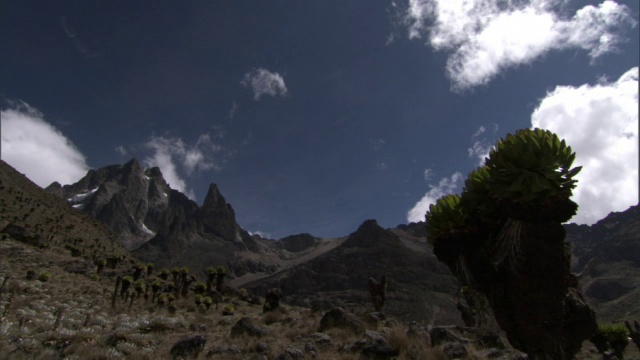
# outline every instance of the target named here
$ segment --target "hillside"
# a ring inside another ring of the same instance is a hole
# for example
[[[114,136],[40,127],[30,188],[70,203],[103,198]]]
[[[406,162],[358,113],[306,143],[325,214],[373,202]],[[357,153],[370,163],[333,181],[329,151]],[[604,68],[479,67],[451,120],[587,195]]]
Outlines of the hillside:
[[[115,208],[112,202],[94,196],[110,191],[112,200],[128,187],[119,188],[104,181],[97,186],[89,180],[86,186],[64,193],[46,192],[0,160],[0,352],[12,359],[72,357],[87,358],[171,358],[171,347],[184,337],[203,336],[206,340],[199,358],[249,359],[302,358],[358,359],[376,344],[388,344],[402,359],[455,358],[452,348],[483,358],[515,359],[520,355],[510,350],[487,349],[478,342],[485,330],[438,326],[462,324],[456,306],[457,283],[446,267],[437,261],[426,241],[424,224],[409,224],[386,230],[370,219],[348,236],[324,240],[309,234],[293,235],[277,241],[241,234],[241,242],[222,238],[215,226],[215,215],[202,216],[202,209],[231,209],[213,184],[202,208],[169,188],[169,198],[194,210],[189,216],[177,209],[173,227],[144,220],[142,224],[155,234],[130,255],[118,234],[84,211],[92,208],[88,201],[102,202],[102,207],[127,211],[128,204]],[[592,257],[598,261],[584,271],[580,281],[589,303],[594,307],[601,323],[618,323],[639,318],[638,299],[638,205],[622,213],[613,213],[593,226],[566,225],[568,239],[573,243],[575,270],[579,272]],[[219,307],[196,304],[195,285],[206,280],[206,273],[188,261],[211,259],[178,235],[188,233],[229,246],[228,258],[208,262],[228,266],[223,296],[216,297]],[[138,250],[155,242],[162,248],[163,240],[170,244],[157,257],[182,252],[170,260],[170,266],[189,267],[186,296],[171,290],[171,279],[159,281],[159,271],[168,264],[139,257]],[[338,305],[358,319],[369,332],[354,332],[339,328],[321,328],[322,316]],[[371,277],[378,279],[384,274],[389,278],[384,314],[374,314],[366,281]],[[272,286],[281,288],[285,305],[276,313],[262,313],[262,297]],[[265,332],[258,337],[232,337],[232,330],[245,316]],[[116,286],[116,278],[136,275],[136,269],[146,269],[140,273],[140,294],[132,284],[126,292]],[[599,359],[591,343],[584,344],[580,359]],[[456,334],[444,343],[433,342],[434,331],[452,332]],[[162,304],[151,291],[153,283],[160,282],[159,294],[167,296]],[[626,358],[639,358],[636,349],[628,347]],[[112,174],[136,164],[111,168]],[[232,307],[234,315],[222,315],[223,309]],[[115,306],[111,303],[117,287]],[[124,235],[134,233],[129,226]],[[469,343],[460,338],[476,339]]]
[[[459,353],[497,354],[504,358],[514,358],[519,353],[503,348],[503,341],[490,332],[457,328],[430,328],[416,323],[408,325],[383,314],[371,316],[369,308],[360,306],[347,307],[348,325],[326,321],[326,314],[306,308],[284,305],[271,312],[264,313],[258,299],[229,286],[223,288],[223,294],[208,293],[216,299],[198,298],[195,285],[185,293],[170,290],[172,282],[163,280],[156,294],[155,283],[160,281],[158,268],[142,265],[113,240],[114,236],[107,228],[56,196],[47,193],[0,160],[0,218],[4,226],[0,240],[0,354],[7,359],[171,359],[194,358],[245,359],[356,359],[361,358],[444,359]],[[129,276],[140,277],[139,281],[126,288],[117,279]],[[451,334],[437,342],[430,341],[429,332]],[[117,253],[117,260],[100,266],[100,260]],[[196,275],[195,281],[203,281],[202,276]]]

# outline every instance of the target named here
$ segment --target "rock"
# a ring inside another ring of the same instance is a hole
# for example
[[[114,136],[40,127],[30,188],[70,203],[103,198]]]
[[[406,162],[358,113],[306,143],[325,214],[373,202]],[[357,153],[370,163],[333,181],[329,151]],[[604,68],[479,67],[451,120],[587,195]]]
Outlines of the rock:
[[[341,308],[337,307],[330,310],[324,314],[320,322],[319,332],[322,332],[328,329],[336,327],[341,328],[348,329],[355,333],[359,334],[364,332],[365,328],[361,321],[355,317],[356,316],[347,312]]]
[[[256,351],[262,353],[268,351],[270,347],[269,346],[267,343],[258,343],[256,346]]]
[[[368,322],[372,324],[379,324],[383,321],[386,320],[386,316],[384,313],[380,312],[373,312],[368,314],[366,319],[367,321]]]
[[[173,359],[186,358],[197,358],[200,353],[204,348],[207,341],[207,335],[193,335],[184,337],[173,345],[170,351]]]
[[[431,339],[431,345],[435,346],[452,342],[457,342],[463,344],[472,343],[479,348],[496,348],[501,349],[505,348],[501,338],[497,334],[485,329],[479,328],[472,328],[457,326],[440,326],[438,327],[434,327],[429,330],[429,335]]]
[[[313,333],[315,334],[311,334],[311,337],[314,342],[319,345],[331,344],[332,342],[331,338],[328,334],[324,333]]]
[[[233,346],[223,347],[216,346],[214,347],[213,347],[207,352],[206,357],[210,357],[218,355],[229,355],[238,354],[241,352],[240,351],[237,347]]]
[[[481,359],[504,360],[525,360],[529,359],[527,356],[515,350],[511,350],[490,348],[491,349],[483,349],[474,352],[475,357]]]
[[[206,325],[202,324],[190,324],[189,329],[189,331],[198,332],[208,332],[208,328]]]
[[[277,360],[286,360],[303,359],[305,358],[305,354],[301,350],[294,347],[287,347],[284,353],[283,353],[274,359]]]
[[[309,353],[313,352],[317,352],[317,350],[314,345],[310,342],[306,342],[304,348],[305,352]]]
[[[428,340],[429,342],[430,338],[430,337],[426,329],[418,323],[414,321],[413,321],[409,323],[407,331],[407,336],[411,337]]]
[[[361,347],[361,358],[366,359],[390,359],[394,357],[399,355],[399,351],[391,346],[387,341],[380,333],[373,331],[367,330],[364,335],[369,339],[365,345]]]
[[[267,330],[261,328],[253,324],[249,317],[244,317],[238,321],[232,328],[230,334],[232,338],[236,337],[245,336],[243,335],[254,337],[260,337],[267,334]]]
[[[443,346],[443,352],[447,357],[447,358],[451,360],[456,359],[463,359],[467,357],[468,353],[465,347],[461,343],[453,342],[454,343],[449,343]]]
[[[461,337],[456,334],[452,331],[453,327],[446,327],[442,326],[440,327],[434,327],[429,330],[429,335],[431,339],[431,346],[435,346],[440,345],[445,343],[456,342],[468,342],[468,340]]]

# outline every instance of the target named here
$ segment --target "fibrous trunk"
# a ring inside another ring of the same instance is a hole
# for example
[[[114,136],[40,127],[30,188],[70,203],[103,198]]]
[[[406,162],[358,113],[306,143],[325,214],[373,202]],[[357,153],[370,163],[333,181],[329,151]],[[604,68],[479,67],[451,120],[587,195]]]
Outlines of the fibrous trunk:
[[[583,341],[589,338],[597,329],[595,315],[575,288],[575,278],[570,272],[570,251],[564,240],[565,236],[565,229],[559,223],[522,223],[519,235],[519,255],[516,269],[511,262],[506,261],[496,265],[496,278],[484,286],[498,323],[506,333],[510,343],[515,347],[525,352],[535,359],[571,359],[579,350]]]

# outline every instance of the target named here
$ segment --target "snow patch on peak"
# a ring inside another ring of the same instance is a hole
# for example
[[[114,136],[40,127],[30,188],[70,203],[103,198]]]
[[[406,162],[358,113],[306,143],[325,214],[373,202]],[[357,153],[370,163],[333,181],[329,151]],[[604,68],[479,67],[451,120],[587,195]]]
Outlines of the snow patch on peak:
[[[95,188],[75,195],[72,197],[66,200],[72,204],[77,204],[81,202],[86,198],[95,193],[98,189],[99,188]]]
[[[155,236],[156,234],[156,233],[152,231],[148,228],[146,226],[144,223],[141,223],[141,227],[142,231],[152,236]]]

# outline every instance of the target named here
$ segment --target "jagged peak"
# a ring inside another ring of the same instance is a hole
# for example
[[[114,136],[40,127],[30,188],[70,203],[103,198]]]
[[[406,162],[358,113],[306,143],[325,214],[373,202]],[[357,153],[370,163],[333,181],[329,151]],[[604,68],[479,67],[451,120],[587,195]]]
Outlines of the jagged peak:
[[[126,169],[128,169],[131,171],[141,171],[142,169],[142,168],[136,158],[133,158],[126,163],[125,163],[123,167]]]
[[[361,224],[356,232],[368,231],[373,230],[385,230],[381,227],[380,227],[375,219],[370,219],[366,220]]]
[[[220,192],[218,187],[215,183],[211,183],[208,190],[204,200],[203,207],[202,205],[203,210],[222,206],[226,205],[226,200]]]

